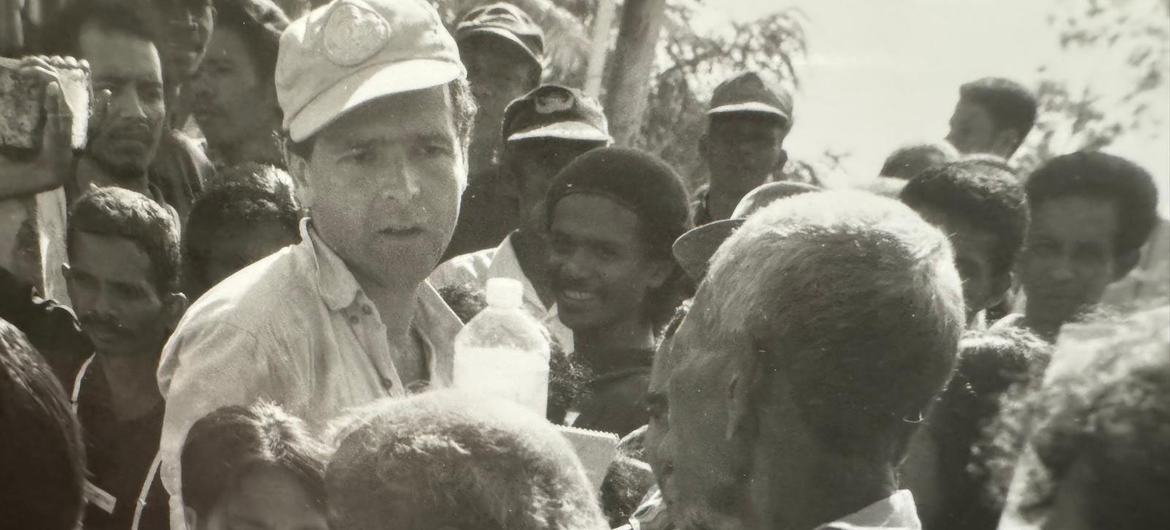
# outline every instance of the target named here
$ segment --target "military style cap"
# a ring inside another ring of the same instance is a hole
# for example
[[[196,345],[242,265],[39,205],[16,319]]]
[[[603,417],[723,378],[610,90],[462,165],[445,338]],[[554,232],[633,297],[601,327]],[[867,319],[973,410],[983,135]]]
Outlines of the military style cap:
[[[729,78],[716,87],[713,93],[707,113],[709,115],[738,112],[749,112],[773,114],[783,118],[790,127],[792,121],[793,105],[792,96],[789,91],[778,86],[773,86],[756,72],[744,72]]]
[[[546,84],[511,102],[505,110],[502,129],[502,137],[505,142],[538,138],[555,138],[568,140],[591,141],[610,143],[612,139],[608,133],[607,121],[599,103],[594,99],[577,90],[559,85]]]
[[[672,252],[676,260],[691,279],[699,283],[705,275],[711,258],[720,245],[737,229],[741,226],[748,216],[762,209],[777,200],[805,193],[818,191],[822,188],[799,182],[782,181],[767,183],[759,186],[744,196],[737,205],[730,218],[705,224],[690,230],[679,237],[673,244]]]
[[[456,26],[455,35],[457,41],[461,41],[470,36],[480,34],[488,34],[503,38],[521,47],[539,66],[543,66],[544,54],[544,35],[540,27],[520,7],[504,2],[499,2],[474,8],[467,12]]]
[[[281,38],[275,78],[278,101],[284,114],[283,126],[293,141],[302,142],[348,111],[379,97],[440,86],[466,75],[454,40],[442,23],[435,9],[424,0],[334,0],[291,23]]]

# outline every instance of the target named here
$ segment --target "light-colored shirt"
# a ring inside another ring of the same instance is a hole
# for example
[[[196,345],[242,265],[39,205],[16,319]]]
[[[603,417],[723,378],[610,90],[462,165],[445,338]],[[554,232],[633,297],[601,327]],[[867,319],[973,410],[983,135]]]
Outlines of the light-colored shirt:
[[[179,459],[187,431],[197,419],[224,405],[250,405],[259,399],[271,400],[305,421],[315,433],[348,410],[387,396],[405,396],[407,392],[393,362],[385,324],[342,260],[319,238],[306,221],[301,226],[302,243],[285,248],[233,275],[207,292],[189,309],[165,347],[158,372],[159,387],[167,402],[161,441],[163,481],[171,495],[172,526],[182,513]],[[431,387],[447,387],[453,382],[453,339],[462,326],[460,320],[426,281],[419,287],[410,333],[424,349]]]
[[[533,285],[523,272],[513,246],[510,233],[497,248],[486,249],[458,256],[438,266],[429,278],[430,284],[440,289],[448,287],[471,284],[480,289],[486,289],[487,279],[502,277],[520,281],[523,286],[523,306],[527,312],[547,328],[555,342],[567,353],[573,352],[573,332],[560,321],[556,304],[546,307],[540,299]]]
[[[921,530],[922,526],[918,516],[913,496],[909,490],[899,490],[890,496],[836,521],[822,525],[816,530],[847,530],[892,529]]]

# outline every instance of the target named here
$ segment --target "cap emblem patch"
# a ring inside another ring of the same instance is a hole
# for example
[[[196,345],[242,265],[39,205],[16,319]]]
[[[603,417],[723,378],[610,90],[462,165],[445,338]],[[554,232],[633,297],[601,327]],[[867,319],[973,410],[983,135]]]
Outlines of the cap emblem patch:
[[[560,92],[551,92],[549,93],[541,94],[536,97],[534,101],[534,105],[535,109],[538,114],[549,114],[557,112],[570,111],[573,106],[573,102],[572,97],[568,94]]]
[[[372,10],[348,1],[339,3],[328,15],[328,19],[322,29],[323,46],[327,58],[333,63],[344,66],[353,66],[366,60],[381,50],[389,40],[389,28],[382,16]]]

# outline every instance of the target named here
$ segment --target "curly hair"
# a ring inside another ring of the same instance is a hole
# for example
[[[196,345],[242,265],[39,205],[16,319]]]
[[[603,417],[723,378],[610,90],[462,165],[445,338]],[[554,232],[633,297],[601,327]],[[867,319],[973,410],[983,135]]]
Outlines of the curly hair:
[[[972,225],[986,230],[995,236],[996,244],[992,258],[993,273],[1005,274],[1011,271],[1024,240],[1030,219],[1028,202],[1023,188],[1011,172],[978,160],[963,160],[926,169],[908,182],[901,192],[900,199],[914,210],[930,209],[946,215],[959,218]]]
[[[286,413],[277,405],[261,402],[248,407],[232,406],[220,408],[197,420],[188,432],[180,458],[184,504],[203,517],[250,471],[263,467],[282,469],[291,473],[322,512],[325,508],[324,475],[328,451],[325,445],[310,436],[301,420]]]
[[[277,5],[269,0],[215,0],[215,30],[220,31],[227,29],[237,31],[252,55],[258,73],[264,79],[271,81],[274,77],[279,47],[280,36],[289,23],[289,19]]]
[[[116,187],[104,187],[88,192],[77,200],[70,209],[66,232],[66,247],[70,256],[74,251],[74,239],[78,233],[117,237],[132,240],[150,257],[153,272],[153,284],[160,293],[170,293],[178,290],[180,263],[180,238],[178,226],[170,212],[151,199],[139,193]]]
[[[987,77],[963,84],[960,88],[960,98],[978,105],[985,109],[998,129],[1014,130],[1018,132],[1021,143],[1034,126],[1038,111],[1038,101],[1031,91],[1014,81],[1005,78]]]
[[[1080,151],[1050,159],[1033,172],[1026,181],[1025,186],[1028,200],[1033,213],[1048,200],[1069,196],[1078,196],[1111,201],[1116,205],[1119,218],[1119,227],[1114,246],[1115,255],[1120,256],[1136,251],[1146,243],[1157,222],[1157,189],[1151,176],[1147,171],[1129,160],[1100,152]]]

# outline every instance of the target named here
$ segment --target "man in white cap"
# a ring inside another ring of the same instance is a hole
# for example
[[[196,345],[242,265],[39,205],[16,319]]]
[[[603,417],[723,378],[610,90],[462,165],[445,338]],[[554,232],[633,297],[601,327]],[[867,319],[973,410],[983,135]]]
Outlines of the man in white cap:
[[[437,263],[452,234],[467,176],[466,155],[475,109],[455,42],[426,0],[336,0],[293,22],[281,37],[275,80],[287,140],[287,162],[311,215],[301,225],[302,241],[248,267],[211,289],[192,306],[166,346],[158,374],[160,387],[167,400],[161,454],[163,480],[172,495],[172,525],[176,525],[175,507],[181,507],[178,459],[187,428],[203,415],[221,406],[271,400],[303,419],[315,430],[347,409],[389,396],[402,396],[421,386],[448,387],[452,378],[453,339],[462,324],[425,279]]]

